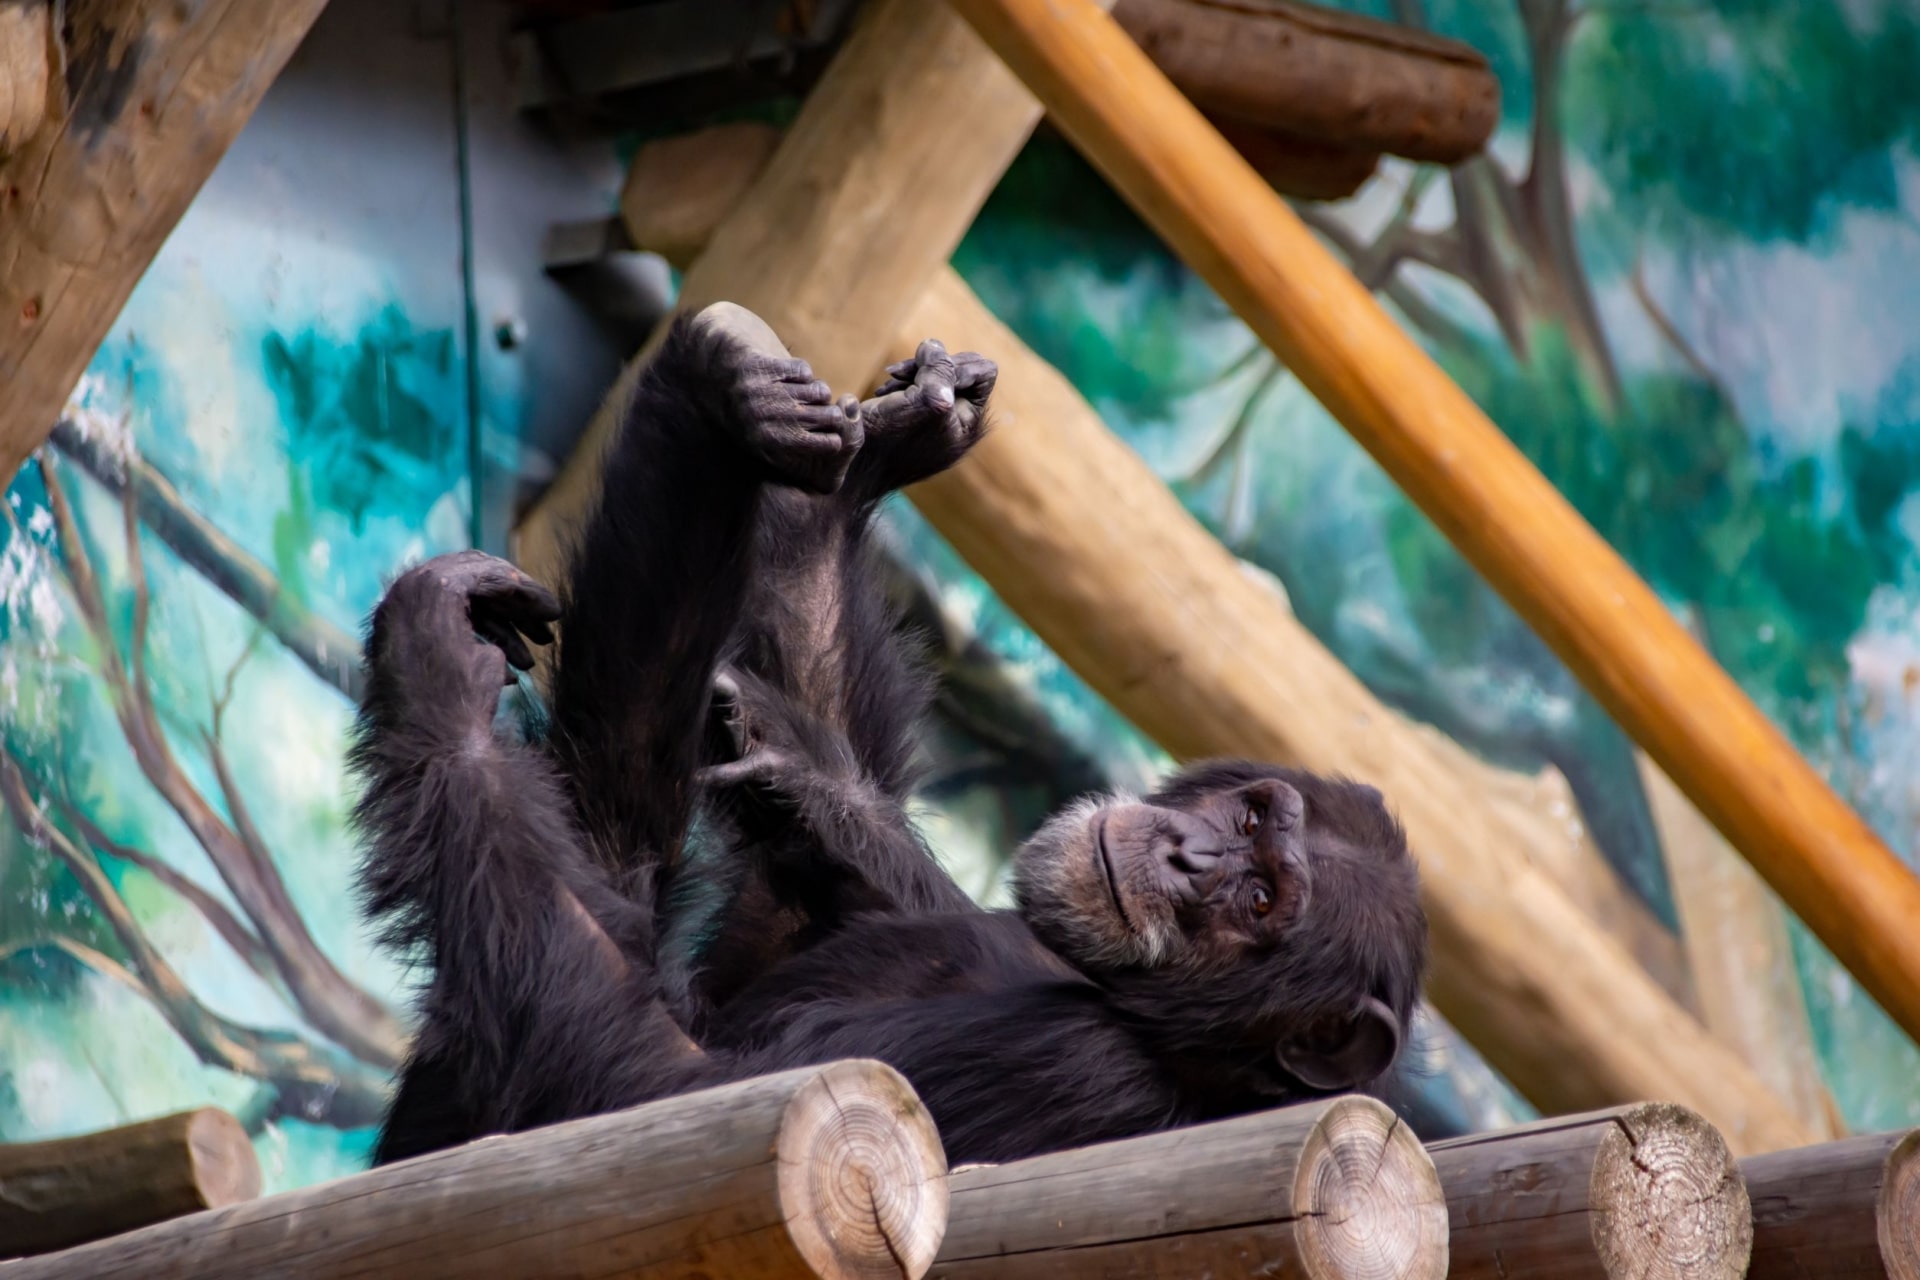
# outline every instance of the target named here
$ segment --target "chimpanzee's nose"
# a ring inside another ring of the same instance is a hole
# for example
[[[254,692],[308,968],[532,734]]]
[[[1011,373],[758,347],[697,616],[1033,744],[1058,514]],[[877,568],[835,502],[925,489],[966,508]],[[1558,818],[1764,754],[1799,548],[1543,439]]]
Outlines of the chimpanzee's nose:
[[[1207,824],[1185,813],[1170,811],[1164,856],[1171,867],[1190,876],[1196,876],[1211,870],[1225,853],[1223,838]]]

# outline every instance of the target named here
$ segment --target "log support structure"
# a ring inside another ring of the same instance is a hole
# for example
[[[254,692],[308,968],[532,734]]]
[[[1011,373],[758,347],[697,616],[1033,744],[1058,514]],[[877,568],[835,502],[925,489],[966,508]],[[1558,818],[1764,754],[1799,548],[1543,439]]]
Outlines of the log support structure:
[[[255,1152],[242,1125],[224,1110],[202,1108],[103,1131],[48,1141],[0,1145],[0,1258],[49,1252],[191,1214],[252,1199],[260,1193],[261,1173]]]
[[[1522,1276],[1551,1276],[1569,1280],[1739,1280],[1746,1272],[1754,1232],[1748,1197],[1739,1169],[1723,1138],[1698,1114],[1670,1104],[1642,1104],[1435,1144],[1430,1150],[1445,1193],[1451,1228],[1452,1276],[1459,1280],[1502,1280]]]
[[[1288,1275],[1315,1280],[1439,1280],[1447,1274],[1447,1217],[1432,1162],[1408,1129],[1381,1102],[1351,1096],[1002,1165],[963,1168],[952,1175],[951,1220],[932,1275],[950,1280],[1164,1276]]]
[[[1046,106],[1052,120],[1201,277],[1205,278],[1533,628],[1910,1036],[1920,1029],[1920,881],[1834,792],[1615,552],[1287,207],[1101,7],[1088,0],[951,0],[957,9]]]
[[[8,481],[51,431],[67,398],[143,272],[322,9],[326,0],[230,0],[183,5],[175,0],[104,0],[84,5],[52,6],[62,20],[49,22],[45,0],[0,4],[0,291],[0,477]],[[31,66],[36,43],[42,67]]]
[[[1920,1280],[1920,1129],[1864,1136],[1747,1159],[1741,1165],[1753,1206],[1754,1238],[1749,1280]]]
[[[478,1142],[329,1183],[196,1215],[0,1268],[4,1280],[252,1280],[264,1276],[386,1276],[417,1280],[476,1276],[665,1277],[821,1277],[827,1280],[915,1280],[926,1272],[945,1233],[949,1198],[944,1155],[931,1120],[904,1078],[877,1062],[847,1061],[768,1076],[621,1112]]]

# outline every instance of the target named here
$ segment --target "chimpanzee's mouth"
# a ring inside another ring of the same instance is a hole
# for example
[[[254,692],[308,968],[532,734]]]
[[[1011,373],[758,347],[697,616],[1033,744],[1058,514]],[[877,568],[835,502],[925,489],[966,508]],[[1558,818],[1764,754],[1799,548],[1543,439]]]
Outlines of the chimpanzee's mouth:
[[[1137,930],[1130,919],[1122,901],[1105,836],[1108,815],[1102,811],[1094,818],[1092,834],[1093,850],[1120,921],[1129,933],[1137,934]]]

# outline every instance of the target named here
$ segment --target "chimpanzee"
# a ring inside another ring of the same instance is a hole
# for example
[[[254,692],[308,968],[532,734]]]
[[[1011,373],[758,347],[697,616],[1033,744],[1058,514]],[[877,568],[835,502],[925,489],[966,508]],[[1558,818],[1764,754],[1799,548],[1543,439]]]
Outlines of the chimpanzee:
[[[560,601],[506,563],[468,552],[429,561],[396,580],[371,620],[368,690],[352,758],[366,785],[357,818],[368,845],[361,886],[391,945],[419,948],[431,975],[420,1000],[421,1026],[375,1156],[383,1163],[494,1132],[523,1129],[787,1067],[851,1056],[878,1057],[904,1072],[931,1111],[954,1162],[1004,1159],[1221,1116],[1366,1084],[1389,1069],[1404,1038],[1425,961],[1425,923],[1403,834],[1373,788],[1265,765],[1221,761],[1184,770],[1151,797],[1089,800],[1053,818],[1016,855],[1017,912],[979,911],[922,848],[904,814],[915,723],[927,694],[867,574],[868,524],[882,495],[952,465],[980,437],[994,366],[928,342],[866,403],[838,400],[749,313],[724,305],[676,321],[634,391]],[[521,744],[492,730],[499,688],[560,620],[550,744]],[[673,982],[669,927],[706,879],[723,895],[684,985]],[[697,804],[722,841],[714,863],[683,857]]]

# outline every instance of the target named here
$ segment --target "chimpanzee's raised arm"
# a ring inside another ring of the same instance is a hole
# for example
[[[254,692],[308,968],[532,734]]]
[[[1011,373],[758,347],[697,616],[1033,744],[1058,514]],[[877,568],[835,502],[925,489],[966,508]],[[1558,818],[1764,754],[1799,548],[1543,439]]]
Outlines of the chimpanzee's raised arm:
[[[860,444],[859,412],[851,398],[837,404],[804,362],[792,359],[759,319],[729,303],[675,320],[663,346],[639,379],[605,464],[601,501],[580,534],[565,589],[560,651],[553,678],[555,745],[595,851],[607,865],[638,871],[675,860],[688,820],[693,774],[715,661],[737,623],[753,557],[755,519],[767,480],[826,494],[838,488]]]
[[[560,606],[546,590],[505,562],[470,550],[430,561],[400,577],[376,610],[367,647],[369,679],[351,760],[366,787],[354,817],[366,845],[360,881],[367,908],[391,945],[417,949],[432,975],[421,1004],[422,1024],[377,1153],[383,1162],[479,1136],[639,1102],[697,1081],[710,1065],[674,1023],[658,996],[653,963],[652,911],[615,893],[586,852],[561,780],[543,753],[501,741],[491,727],[508,665],[532,666],[525,639],[543,642]]]

